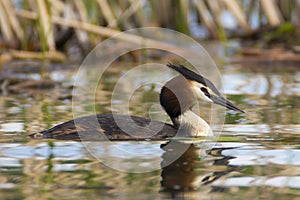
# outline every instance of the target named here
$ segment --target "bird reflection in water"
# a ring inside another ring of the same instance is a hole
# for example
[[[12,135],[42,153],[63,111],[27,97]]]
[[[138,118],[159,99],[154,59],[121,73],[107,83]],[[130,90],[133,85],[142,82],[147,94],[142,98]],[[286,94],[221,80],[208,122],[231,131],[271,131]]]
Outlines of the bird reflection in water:
[[[164,151],[162,158],[161,166],[163,167],[161,174],[161,192],[170,194],[172,198],[176,198],[181,196],[181,194],[185,196],[187,192],[192,192],[200,190],[215,191],[223,188],[212,188],[211,185],[214,181],[231,172],[240,170],[240,167],[230,166],[229,163],[230,159],[233,159],[234,157],[222,155],[222,148],[207,150],[206,154],[206,158],[201,155],[202,149],[197,146],[197,144],[189,144],[178,142],[172,141],[166,144],[162,144],[161,147]],[[178,151],[177,154],[174,149],[176,145],[176,152],[178,148],[186,148],[186,150],[178,159],[166,166],[164,164],[170,160],[174,160],[174,156],[178,155]],[[212,167],[215,166],[225,166],[223,167]],[[217,158],[212,160],[215,156]],[[217,171],[213,170],[220,169]],[[220,170],[222,168],[225,170]]]

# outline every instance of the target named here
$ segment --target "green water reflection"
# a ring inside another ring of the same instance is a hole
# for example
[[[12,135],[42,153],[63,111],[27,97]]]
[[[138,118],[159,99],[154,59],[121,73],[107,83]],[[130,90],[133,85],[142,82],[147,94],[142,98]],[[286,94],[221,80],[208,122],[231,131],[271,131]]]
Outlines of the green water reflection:
[[[300,178],[299,174],[300,156],[299,144],[300,138],[300,105],[299,68],[285,73],[244,70],[239,66],[230,66],[231,71],[225,69],[223,74],[225,85],[224,90],[228,98],[245,110],[247,114],[238,114],[226,110],[226,118],[221,138],[211,151],[207,151],[205,156],[200,156],[201,144],[191,145],[181,157],[170,165],[160,170],[146,173],[128,173],[115,170],[108,167],[94,159],[85,149],[81,143],[61,141],[33,141],[25,136],[30,133],[45,129],[72,118],[71,100],[67,96],[73,92],[71,88],[60,85],[51,89],[43,90],[35,93],[17,92],[10,92],[0,97],[1,110],[0,159],[0,193],[1,199],[84,199],[96,198],[107,199],[115,198],[138,199],[167,199],[171,198],[188,199],[240,199],[241,195],[248,198],[283,199],[296,199],[300,194]],[[160,87],[154,84],[137,89],[129,105],[131,114],[143,116],[149,116],[149,108],[155,114],[159,116],[161,112],[152,104],[157,104]],[[111,112],[110,103],[111,92],[117,79],[123,73],[121,68],[106,75],[96,97],[97,103],[96,110],[101,113]],[[165,162],[172,153],[171,147],[164,149],[164,144],[148,142],[144,144],[147,150],[160,148],[161,152],[161,163]],[[75,72],[69,71],[65,77],[64,84],[71,83]],[[108,152],[108,156],[115,158],[119,157],[112,152]],[[147,156],[147,152],[140,149],[141,156]],[[136,143],[130,142],[126,145],[135,147]],[[128,165],[128,162],[120,162],[119,166]],[[90,105],[83,105],[90,109],[95,109]]]

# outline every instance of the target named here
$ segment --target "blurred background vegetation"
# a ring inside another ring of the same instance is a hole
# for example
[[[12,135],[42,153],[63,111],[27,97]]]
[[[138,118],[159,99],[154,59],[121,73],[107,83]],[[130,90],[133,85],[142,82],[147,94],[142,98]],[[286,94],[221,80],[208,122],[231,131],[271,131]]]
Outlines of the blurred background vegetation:
[[[153,0],[149,1],[143,0],[91,0],[87,1],[81,0],[0,0],[0,31],[1,61],[19,58],[49,59],[59,61],[65,60],[67,55],[71,54],[75,46],[84,55],[100,42],[106,38],[125,30],[140,27],[161,27],[173,29],[189,35],[197,39],[216,39],[225,42],[228,38],[261,39],[267,44],[282,42],[284,47],[292,49],[299,52],[299,45],[300,31],[299,27],[300,15],[300,0],[162,0]],[[134,42],[132,37],[119,38],[130,42]]]

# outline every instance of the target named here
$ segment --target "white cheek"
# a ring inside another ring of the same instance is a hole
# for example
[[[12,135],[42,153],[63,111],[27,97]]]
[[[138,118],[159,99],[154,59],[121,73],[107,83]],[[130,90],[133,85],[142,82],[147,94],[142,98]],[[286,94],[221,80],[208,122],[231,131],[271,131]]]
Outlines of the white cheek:
[[[212,100],[205,95],[200,89],[199,87],[193,86],[198,98],[206,102],[211,102],[212,104]]]

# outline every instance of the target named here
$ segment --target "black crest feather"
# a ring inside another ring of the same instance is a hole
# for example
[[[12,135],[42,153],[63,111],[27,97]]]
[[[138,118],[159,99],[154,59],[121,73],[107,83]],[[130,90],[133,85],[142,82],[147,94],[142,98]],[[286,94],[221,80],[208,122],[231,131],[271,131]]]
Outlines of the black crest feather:
[[[216,95],[221,96],[222,96],[218,90],[215,86],[211,81],[196,73],[190,70],[182,65],[177,66],[170,63],[168,63],[167,66],[172,69],[178,72],[186,78],[186,79],[198,82],[204,85],[205,86],[210,88]]]

